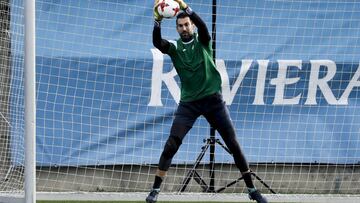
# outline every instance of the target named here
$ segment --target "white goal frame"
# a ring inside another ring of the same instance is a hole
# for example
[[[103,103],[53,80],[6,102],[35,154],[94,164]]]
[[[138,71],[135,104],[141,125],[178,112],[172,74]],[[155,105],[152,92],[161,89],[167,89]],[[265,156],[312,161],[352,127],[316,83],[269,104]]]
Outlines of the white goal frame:
[[[36,58],[35,45],[35,0],[24,0],[24,14],[25,38],[24,68],[25,112],[25,203],[36,203],[36,160],[35,156],[36,152],[36,69],[35,56]]]
[[[24,22],[23,21],[24,29],[24,75],[23,73],[24,81],[24,105],[25,103],[24,112],[25,123],[24,130],[25,163],[24,170],[25,171],[24,178],[24,193],[15,195],[6,193],[0,193],[0,202],[13,203],[36,203],[36,130],[36,65],[35,61],[36,57],[35,46],[35,0],[24,0],[23,4],[24,8],[23,10]]]
[[[95,192],[36,192],[36,44],[36,25],[35,27],[36,17],[35,0],[22,0],[24,4],[23,14],[24,20],[24,76],[24,99],[25,107],[24,116],[25,120],[24,133],[24,155],[25,159],[24,168],[25,169],[23,186],[21,194],[10,194],[0,192],[0,203],[36,203],[36,200],[97,200],[102,201],[106,200],[111,201],[117,200],[142,201],[146,197],[147,193],[141,192],[132,192],[122,193],[116,192],[112,193],[104,192],[99,193]],[[307,202],[311,203],[318,202],[340,202],[344,203],[351,202],[360,202],[360,194],[351,195],[333,194],[329,195],[305,194],[278,194],[274,195],[270,194],[265,195],[270,201],[281,202]],[[243,193],[237,194],[222,194],[186,193],[165,193],[159,197],[160,201],[185,201],[232,202],[237,201],[244,202],[248,202],[247,194]],[[42,181],[38,179],[40,183]]]

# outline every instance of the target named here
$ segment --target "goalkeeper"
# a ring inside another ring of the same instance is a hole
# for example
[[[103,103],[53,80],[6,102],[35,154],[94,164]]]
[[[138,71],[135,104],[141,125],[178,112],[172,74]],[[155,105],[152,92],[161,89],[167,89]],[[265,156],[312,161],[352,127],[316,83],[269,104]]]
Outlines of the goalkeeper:
[[[205,23],[183,0],[175,0],[180,6],[183,12],[179,13],[176,19],[176,29],[180,36],[175,44],[169,42],[161,37],[161,22],[162,18],[156,10],[160,0],[155,0],[154,12],[153,45],[163,53],[169,55],[181,81],[181,97],[169,135],[160,158],[152,189],[146,200],[147,203],[156,203],[161,184],[171,163],[173,157],[179,148],[185,136],[192,127],[197,118],[202,115],[206,118],[210,125],[218,131],[234,158],[235,164],[241,173],[249,192],[249,198],[261,203],[266,203],[267,201],[254,186],[248,164],[236,138],[235,130],[231,121],[228,110],[220,92],[221,88],[221,78],[219,72],[216,70],[212,55],[211,38]],[[198,33],[194,33],[196,25]]]

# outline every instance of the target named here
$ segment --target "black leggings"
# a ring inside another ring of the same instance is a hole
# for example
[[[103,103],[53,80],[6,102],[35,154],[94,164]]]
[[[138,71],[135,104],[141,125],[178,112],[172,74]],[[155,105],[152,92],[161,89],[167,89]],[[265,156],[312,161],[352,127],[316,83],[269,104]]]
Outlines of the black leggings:
[[[224,102],[220,93],[214,94],[199,100],[190,102],[180,102],[170,131],[170,135],[165,145],[159,161],[159,169],[165,171],[170,167],[173,156],[174,156],[182,143],[182,141],[188,132],[192,127],[194,123],[199,116],[203,115],[213,128],[214,128],[218,131],[234,158],[235,164],[242,173],[249,170],[249,166],[237,140],[234,127],[230,118],[229,112]]]

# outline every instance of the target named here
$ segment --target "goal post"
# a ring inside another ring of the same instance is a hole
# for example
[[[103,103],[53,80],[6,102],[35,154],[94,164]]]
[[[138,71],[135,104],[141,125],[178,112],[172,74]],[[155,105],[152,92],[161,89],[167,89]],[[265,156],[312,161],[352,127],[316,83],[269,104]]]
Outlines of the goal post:
[[[35,203],[36,201],[35,146],[35,139],[36,135],[35,131],[36,125],[35,89],[36,85],[35,80],[35,0],[13,1],[3,0],[0,2],[1,12],[1,78],[1,141],[1,145],[0,202],[5,202],[10,203],[14,202]]]
[[[152,185],[159,158],[170,131],[171,124],[180,98],[181,84],[170,58],[155,48],[152,43],[153,15],[153,0],[118,1],[88,0],[55,1],[33,0],[0,0],[1,11],[0,90],[0,203],[16,199],[29,202],[37,200],[144,200]],[[360,40],[360,3],[355,1],[340,1],[244,0],[230,1],[186,0],[205,22],[210,32],[216,29],[215,49],[216,65],[222,79],[222,94],[231,115],[239,142],[252,170],[278,194],[274,195],[255,178],[254,183],[269,200],[279,202],[346,202],[359,201],[360,155],[359,123],[360,119]],[[180,192],[184,180],[210,136],[210,126],[201,116],[189,132],[174,159],[162,186],[160,200],[233,201],[247,201],[245,184],[240,180],[218,193],[207,193],[195,177],[191,179],[184,192]],[[208,150],[196,169],[196,174],[215,190],[241,177],[230,154],[217,144],[211,157]],[[175,27],[175,19],[163,19],[161,26],[162,36],[173,43],[179,37]],[[215,138],[223,142],[216,131]],[[36,50],[35,47],[35,21],[36,25]],[[215,172],[209,175],[210,168]]]
[[[36,203],[36,67],[35,30],[35,0],[24,0],[24,101],[25,106],[24,109],[24,118],[25,126],[24,130],[25,155],[25,191],[25,203]]]

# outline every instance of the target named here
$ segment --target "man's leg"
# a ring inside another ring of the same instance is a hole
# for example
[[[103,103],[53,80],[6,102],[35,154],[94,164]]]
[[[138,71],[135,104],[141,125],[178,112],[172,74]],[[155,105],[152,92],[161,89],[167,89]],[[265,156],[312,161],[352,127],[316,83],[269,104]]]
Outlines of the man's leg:
[[[152,189],[146,200],[147,203],[154,203],[157,201],[157,197],[160,191],[160,187],[162,183],[171,164],[173,156],[175,155],[179,148],[182,143],[182,140],[186,134],[191,128],[192,127],[182,125],[182,124],[173,123],[172,127],[171,128],[171,132],[169,137],[165,144],[164,149],[160,157],[158,168],[155,175],[155,178]]]
[[[251,172],[249,168],[248,163],[243,153],[237,140],[235,130],[232,123],[229,112],[223,100],[221,95],[218,95],[218,97],[213,97],[211,102],[209,102],[210,106],[206,108],[209,109],[204,115],[210,124],[218,131],[225,143],[228,148],[232,154],[236,165],[238,169],[239,169],[241,173],[245,183],[248,189],[250,199],[256,200],[258,202],[263,203],[267,202],[256,189],[252,181]]]
[[[231,121],[228,110],[224,104],[219,104],[217,108],[211,114],[207,114],[206,117],[209,122],[219,133],[233,156],[235,164],[240,171],[244,178],[245,183],[248,188],[254,188],[254,184],[253,184],[248,164],[246,159],[243,153],[237,140],[235,130]]]
[[[224,127],[219,127],[218,130],[225,143],[230,151],[232,152],[235,163],[237,167],[240,171],[242,175],[244,181],[248,189],[249,197],[252,200],[254,200],[259,203],[267,203],[266,197],[265,199],[256,188],[253,183],[250,170],[248,164],[236,138],[236,136],[234,128],[231,122],[230,118],[226,121],[228,124],[229,120],[231,125],[226,125],[224,122]]]
[[[157,197],[160,191],[160,187],[165,176],[171,164],[173,156],[175,155],[179,148],[182,143],[182,141],[185,136],[192,127],[194,122],[200,114],[190,103],[180,103],[176,113],[175,118],[170,131],[170,135],[164,147],[164,149],[160,157],[158,168],[156,172],[154,183],[152,189],[150,193],[146,199],[146,202],[153,203],[157,201]]]
[[[212,127],[214,127],[219,133],[223,139],[226,145],[231,152],[234,158],[235,163],[240,172],[245,174],[249,171],[249,167],[245,157],[241,149],[236,137],[236,133],[231,120],[229,112],[220,94],[217,94],[210,97],[207,103],[208,106],[204,107],[207,111],[203,114]],[[253,186],[252,181],[248,181],[247,185],[251,187]]]
[[[163,179],[166,175],[167,171],[169,168],[171,164],[173,156],[175,155],[179,148],[182,143],[182,140],[191,128],[190,126],[185,126],[181,124],[174,123],[171,128],[171,132],[169,137],[165,144],[164,149],[160,157],[160,158],[153,187],[154,188],[160,188]]]

